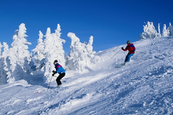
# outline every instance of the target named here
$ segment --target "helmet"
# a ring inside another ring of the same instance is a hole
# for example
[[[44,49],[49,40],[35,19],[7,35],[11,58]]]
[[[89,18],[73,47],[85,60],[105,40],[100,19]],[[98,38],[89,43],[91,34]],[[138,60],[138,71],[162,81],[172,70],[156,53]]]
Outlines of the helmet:
[[[54,64],[58,62],[58,60],[56,60],[55,59]]]
[[[131,42],[129,40],[125,43],[129,44]]]

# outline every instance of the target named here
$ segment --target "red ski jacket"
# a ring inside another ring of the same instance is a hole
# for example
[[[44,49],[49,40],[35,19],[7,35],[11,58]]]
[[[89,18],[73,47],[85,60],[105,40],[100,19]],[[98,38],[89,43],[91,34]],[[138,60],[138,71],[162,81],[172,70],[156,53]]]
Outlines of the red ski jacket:
[[[134,45],[132,44],[134,43],[129,43],[124,50],[125,51],[127,51],[128,49],[129,53],[130,54],[134,54],[135,53],[135,49],[136,49]]]

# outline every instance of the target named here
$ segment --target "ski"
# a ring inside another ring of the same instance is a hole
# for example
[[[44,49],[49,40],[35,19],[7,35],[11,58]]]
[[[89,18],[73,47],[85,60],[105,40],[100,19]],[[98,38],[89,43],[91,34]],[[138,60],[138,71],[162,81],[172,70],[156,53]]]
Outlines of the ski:
[[[125,65],[123,64],[119,64],[121,65],[118,65],[114,68],[119,68]]]

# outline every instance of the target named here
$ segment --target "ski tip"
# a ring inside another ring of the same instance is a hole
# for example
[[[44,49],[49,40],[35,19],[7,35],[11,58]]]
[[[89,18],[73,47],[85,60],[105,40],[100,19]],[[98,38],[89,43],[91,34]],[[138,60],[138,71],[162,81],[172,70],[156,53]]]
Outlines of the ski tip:
[[[41,92],[38,92],[38,94],[41,94]]]

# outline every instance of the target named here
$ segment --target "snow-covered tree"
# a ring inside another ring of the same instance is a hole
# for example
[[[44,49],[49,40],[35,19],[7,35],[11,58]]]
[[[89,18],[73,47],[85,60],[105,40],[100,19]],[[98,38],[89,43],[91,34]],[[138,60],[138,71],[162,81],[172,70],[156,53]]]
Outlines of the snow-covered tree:
[[[76,70],[80,72],[84,72],[86,69],[86,67],[88,67],[92,64],[94,63],[95,55],[94,56],[95,52],[93,50],[93,45],[92,47],[93,41],[93,37],[92,35],[89,39],[89,43],[88,44],[84,43],[81,43],[79,38],[73,33],[69,32],[67,36],[71,38],[71,43],[70,48],[71,50],[68,57],[67,58],[67,68],[71,70]]]
[[[2,47],[3,47],[0,41],[0,57],[1,55]]]
[[[1,56],[0,59],[0,84],[3,84],[7,83],[7,73],[9,70],[9,68],[7,66],[7,57],[9,53],[9,51],[8,44],[5,42],[3,42],[3,45],[0,45],[3,47],[3,51]]]
[[[164,24],[163,28],[162,37],[167,37],[171,34],[170,33],[169,29],[166,28],[166,24]]]
[[[146,25],[143,26],[143,28],[144,32],[140,35],[139,39],[145,39],[152,38],[156,38],[158,34],[153,24],[153,22],[149,22],[149,20]]]
[[[41,63],[42,61],[45,57],[44,46],[43,38],[43,34],[40,30],[38,36],[39,34],[39,37],[37,43],[38,43],[35,49],[31,50],[34,52],[33,57],[32,59],[36,67],[37,68],[41,69],[42,66],[40,66],[44,63]]]
[[[63,48],[63,43],[67,42],[63,39],[61,39],[61,29],[59,24],[57,24],[57,30],[56,28],[55,33],[52,33],[52,35],[54,42],[55,48],[54,49],[54,53],[56,53],[52,56],[55,56],[52,58],[57,59],[58,59],[59,63],[64,67],[65,67],[65,62],[66,64],[65,57],[65,52]]]
[[[64,67],[65,67],[65,58],[64,53],[65,53],[63,49],[63,43],[65,43],[65,40],[61,39],[61,35],[60,30],[61,32],[60,26],[61,25],[57,24],[57,28],[54,33],[51,34],[51,32],[50,28],[47,28],[47,31],[45,37],[46,37],[44,41],[44,48],[45,58],[44,62],[45,64],[44,68],[45,74],[44,72],[45,79],[44,79],[46,83],[48,83],[50,79],[52,74],[52,70],[54,69],[54,65],[53,64],[54,60],[58,60],[59,63]]]
[[[93,43],[93,36],[90,36],[88,44],[86,44],[86,46],[88,53],[92,53],[93,51],[93,45],[92,47]]]
[[[28,45],[32,44],[31,43],[26,41],[28,40],[25,38],[27,37],[26,32],[26,28],[24,23],[23,23],[19,25],[19,30],[16,30],[14,35],[13,36],[13,41],[9,50],[9,53],[7,59],[9,60],[9,64],[8,66],[10,67],[10,71],[8,73],[7,79],[8,78],[7,82],[10,83],[14,81],[14,80],[18,80],[24,78],[26,73],[29,74],[30,72],[30,68],[29,64],[31,60],[31,55],[29,51],[28,50]]]
[[[173,36],[173,25],[172,27],[171,23],[169,23],[169,27],[167,29],[166,24],[164,24],[163,29],[162,36],[165,37]]]
[[[169,23],[169,34],[170,32],[169,36],[173,36],[173,25],[172,27],[171,23]]]
[[[158,31],[157,36],[158,38],[161,37],[161,32],[160,27],[160,23],[158,23]]]

